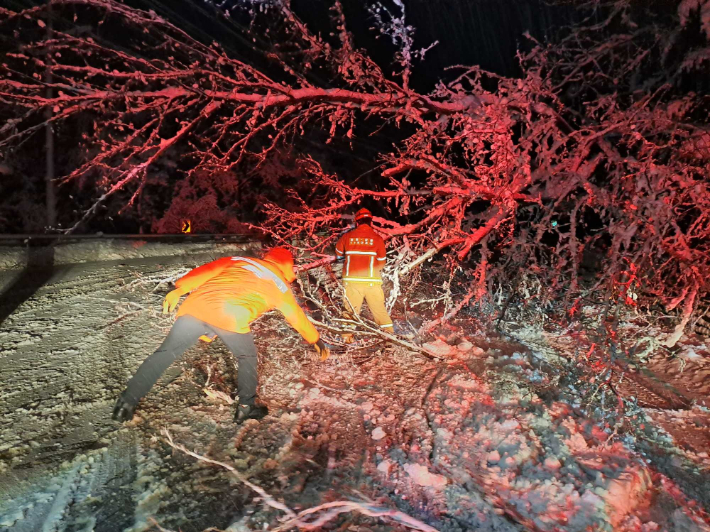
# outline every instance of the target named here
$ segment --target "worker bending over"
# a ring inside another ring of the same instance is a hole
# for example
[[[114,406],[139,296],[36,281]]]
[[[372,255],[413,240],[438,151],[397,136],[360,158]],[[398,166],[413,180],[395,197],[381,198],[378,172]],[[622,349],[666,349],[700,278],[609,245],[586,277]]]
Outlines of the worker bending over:
[[[163,307],[163,314],[173,311],[183,295],[190,293],[180,307],[174,324],[160,347],[142,363],[117,401],[113,413],[113,418],[122,421],[131,420],[139,400],[148,393],[164,371],[202,336],[219,336],[238,361],[238,405],[235,418],[238,424],[248,419],[261,419],[268,413],[267,407],[256,403],[258,378],[257,369],[257,353],[250,324],[264,313],[276,308],[308,343],[313,345],[324,361],[329,355],[329,351],[297,302],[289,286],[295,279],[293,255],[285,248],[273,248],[261,260],[242,257],[225,257],[194,269],[176,282],[176,288],[166,296]]]

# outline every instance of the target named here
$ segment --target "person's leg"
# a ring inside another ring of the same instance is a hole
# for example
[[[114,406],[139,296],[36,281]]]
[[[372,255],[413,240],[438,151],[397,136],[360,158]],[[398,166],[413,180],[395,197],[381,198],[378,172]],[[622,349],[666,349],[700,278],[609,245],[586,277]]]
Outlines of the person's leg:
[[[213,327],[214,330],[233,354],[237,362],[237,391],[239,399],[239,403],[243,405],[254,405],[257,393],[258,377],[258,367],[257,352],[252,333],[250,332],[245,334],[232,332],[227,331]]]
[[[258,364],[256,346],[251,332],[244,334],[231,332],[212,327],[233,354],[237,361],[238,383],[238,402],[235,414],[235,423],[240,424],[249,419],[261,419],[268,414],[268,409],[264,404],[257,405],[256,400],[258,380]]]
[[[344,287],[345,291],[344,298],[345,316],[350,319],[359,314],[364,300],[364,293],[359,283],[349,282],[345,282]]]
[[[129,382],[123,394],[136,404],[142,397],[146,395],[164,372],[172,363],[183,355],[188,348],[195,344],[200,336],[209,332],[210,328],[207,324],[192,316],[181,316],[176,320],[167,336],[159,348],[143,362]]]
[[[355,316],[359,314],[361,309],[364,298],[364,294],[361,286],[359,283],[345,282],[344,287],[345,291],[344,296],[344,318],[353,320]],[[353,343],[353,333],[343,333],[341,336],[345,343]]]
[[[368,306],[373,315],[375,321],[383,331],[391,333],[393,329],[393,323],[385,305],[385,298],[382,285],[373,283],[372,285],[367,285],[364,296]]]

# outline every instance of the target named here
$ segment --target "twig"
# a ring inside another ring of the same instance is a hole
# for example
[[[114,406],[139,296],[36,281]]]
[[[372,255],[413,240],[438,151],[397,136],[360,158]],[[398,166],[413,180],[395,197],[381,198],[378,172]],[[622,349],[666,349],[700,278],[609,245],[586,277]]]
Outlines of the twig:
[[[118,323],[131,316],[147,311],[148,309],[143,308],[138,310],[133,311],[123,314],[102,327],[100,329],[105,329],[109,328]]]
[[[601,378],[599,384],[594,391],[592,395],[587,403],[587,406],[590,407],[594,399],[601,388],[606,384],[608,384],[609,380],[611,377],[610,375],[609,378],[602,380]],[[609,372],[612,370],[608,370]]]
[[[387,518],[415,530],[423,532],[439,532],[438,530],[400,511],[375,506],[371,504],[351,501],[336,501],[324,504],[296,513],[283,503],[279,502],[261,488],[248,480],[233,467],[223,462],[211,459],[187,449],[184,445],[175,443],[168,429],[163,429],[162,433],[167,439],[167,443],[175,449],[206,463],[217,465],[229,471],[241,482],[260,495],[264,503],[273,508],[282,511],[290,518],[273,531],[284,531],[294,527],[304,530],[317,530],[340,514],[355,511],[371,517]],[[323,510],[329,510],[312,521],[308,521],[309,517]],[[159,526],[156,521],[155,526],[164,532],[168,532]]]
[[[167,429],[163,429],[162,433],[167,439],[167,443],[172,447],[199,460],[222,467],[231,473],[241,482],[261,496],[265,504],[273,508],[284,512],[292,519],[298,519],[296,513],[283,503],[276,500],[264,490],[251,482],[242,475],[232,466],[223,462],[211,459],[187,449],[184,445],[175,443],[170,433]]]
[[[512,285],[510,288],[504,304],[496,321],[496,328],[499,329],[502,321],[513,298],[516,294],[517,288],[527,264],[530,253],[529,251],[520,262],[516,264],[517,269],[517,273],[514,278]]]
[[[464,298],[452,309],[441,317],[426,324],[419,330],[423,333],[429,332],[439,325],[448,321],[457,315],[469,302],[478,292],[478,285],[473,285]]]
[[[346,319],[333,317],[326,306],[314,296],[299,279],[298,281],[303,293],[309,301],[313,303],[331,320],[342,324],[360,326],[366,330],[358,332],[371,336],[378,336],[409,350],[423,355],[429,358],[437,360],[444,360],[430,352],[414,344],[401,339],[393,335],[386,333],[378,326],[373,326],[369,324],[358,315],[353,312],[353,319]],[[340,333],[350,333],[352,330],[334,327],[316,319],[311,316],[308,316],[309,321],[325,329]]]
[[[351,391],[353,390],[336,389],[325,385],[316,379],[315,378],[307,379],[309,378],[305,378],[303,379],[314,384],[315,384],[321,388],[337,393],[343,393],[346,391]]]
[[[327,503],[302,511],[295,517],[276,528],[275,532],[285,531],[292,527],[296,527],[302,530],[318,530],[340,514],[354,511],[370,517],[387,518],[412,529],[424,532],[438,532],[438,530],[400,511],[378,507],[371,504],[348,501],[336,501]],[[308,521],[305,519],[323,510],[329,510],[312,521]]]
[[[378,336],[409,350],[423,355],[431,359],[439,361],[443,361],[444,359],[435,355],[429,351],[412,343],[408,342],[390,334],[384,332],[378,328],[371,326],[361,319],[356,321],[347,319],[337,318],[332,318],[337,322],[350,325],[359,325],[365,328],[365,331],[359,331],[359,333],[371,336]],[[309,316],[311,322],[324,328],[338,332],[353,332],[349,329],[339,329],[325,324]]]
[[[411,303],[411,307],[414,307],[428,303],[438,303],[446,300],[447,298],[446,296],[442,296],[437,298],[426,299],[414,302]],[[432,306],[430,308],[434,306],[432,304]]]
[[[398,276],[406,276],[409,272],[417,267],[424,262],[430,259],[435,255],[440,252],[443,247],[436,246],[430,249],[422,255],[412,262],[406,265],[398,271]]]
[[[190,268],[180,267],[167,275],[163,273],[146,276],[142,276],[128,283],[127,287],[140,286],[148,284],[155,284],[154,292],[161,288],[163,285],[171,284],[191,271]]]
[[[331,263],[335,262],[336,258],[333,256],[329,256],[306,264],[297,266],[294,268],[297,274],[303,271],[307,271],[313,269],[330,264]]]
[[[155,519],[151,517],[149,520],[154,527],[160,532],[173,532],[172,530],[162,527]],[[224,532],[220,529],[218,529],[214,527],[210,527],[206,529],[202,532]]]
[[[420,406],[423,407],[432,391],[433,391],[434,387],[444,368],[442,365],[436,372],[426,390],[424,394],[420,403]]]

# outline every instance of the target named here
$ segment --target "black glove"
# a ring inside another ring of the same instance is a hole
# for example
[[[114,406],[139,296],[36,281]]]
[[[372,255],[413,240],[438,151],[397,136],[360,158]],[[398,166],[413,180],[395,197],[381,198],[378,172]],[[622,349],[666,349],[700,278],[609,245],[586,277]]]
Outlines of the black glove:
[[[330,350],[328,346],[324,343],[322,339],[319,339],[314,345],[315,350],[320,356],[320,361],[325,361],[330,355]]]
[[[116,420],[120,422],[129,421],[133,418],[137,403],[138,402],[129,397],[124,391],[118,398],[114,407],[113,412],[112,419]]]

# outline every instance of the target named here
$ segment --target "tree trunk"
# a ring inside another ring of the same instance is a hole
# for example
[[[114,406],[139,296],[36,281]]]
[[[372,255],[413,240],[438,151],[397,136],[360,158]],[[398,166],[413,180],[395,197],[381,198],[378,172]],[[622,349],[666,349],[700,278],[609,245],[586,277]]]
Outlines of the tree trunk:
[[[54,184],[54,140],[53,125],[51,121],[53,111],[50,106],[46,108],[46,116],[47,122],[45,128],[45,156],[46,160],[45,171],[46,211],[46,229],[50,230],[56,226],[56,204]],[[45,73],[46,91],[46,99],[52,99],[52,72],[50,66],[52,60],[51,55],[51,48],[48,47],[47,54],[47,64]],[[52,39],[52,25],[51,0],[47,0],[48,6],[48,12],[47,31],[46,36],[47,40]]]

